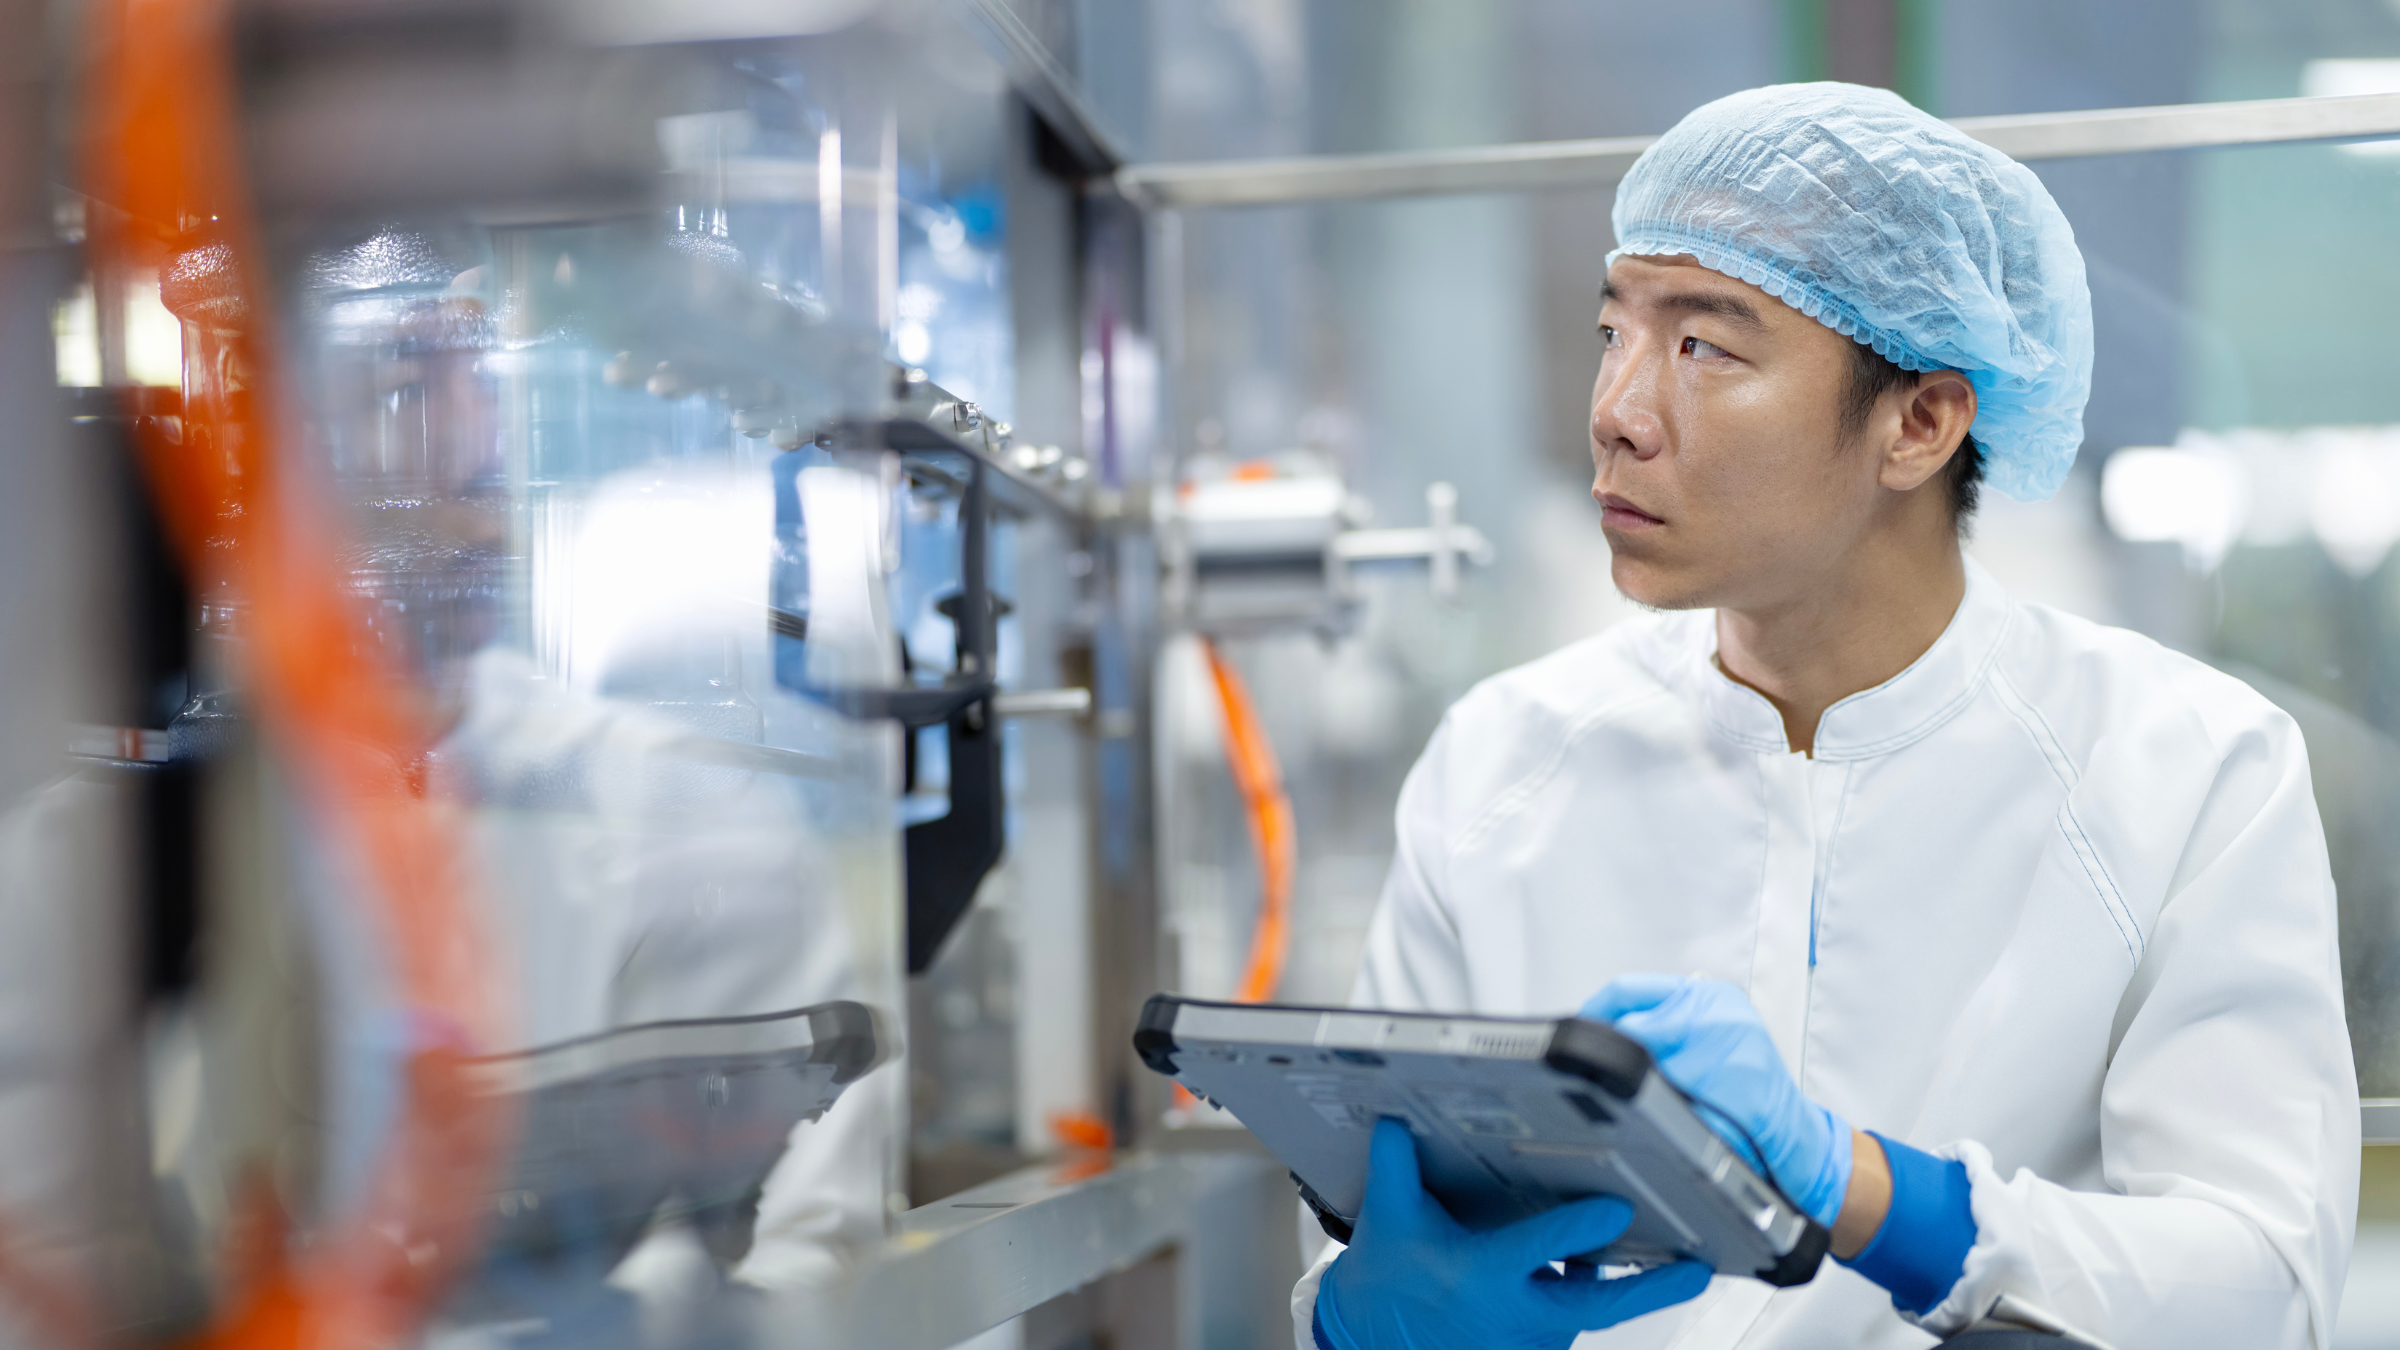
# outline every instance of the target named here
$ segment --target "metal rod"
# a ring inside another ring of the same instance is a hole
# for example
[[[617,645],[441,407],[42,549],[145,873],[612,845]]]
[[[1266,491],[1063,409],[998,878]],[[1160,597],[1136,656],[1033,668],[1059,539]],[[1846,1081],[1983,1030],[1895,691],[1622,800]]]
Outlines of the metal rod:
[[[1195,209],[1424,195],[1527,191],[1600,186],[1619,178],[1656,136],[1518,143],[1442,151],[1230,161],[1131,165],[1113,175],[1114,189],[1138,205],[1154,209]],[[1958,119],[1952,125],[2019,160],[2034,160],[2198,148],[2400,136],[2400,93],[2175,105]]]
[[[2384,1145],[2400,1144],[2400,1099],[2386,1098],[2369,1098],[2361,1101],[2362,1137],[2364,1143]]]
[[[996,694],[991,701],[995,715],[1005,718],[1052,715],[1082,717],[1089,715],[1092,707],[1092,694],[1089,688],[1077,686],[1052,689],[1005,691]]]
[[[1443,151],[1136,165],[1119,170],[1113,180],[1117,190],[1136,204],[1150,209],[1188,209],[1402,196],[1538,190],[1588,186],[1617,179],[1657,137],[1644,136],[1593,140],[1521,143]]]

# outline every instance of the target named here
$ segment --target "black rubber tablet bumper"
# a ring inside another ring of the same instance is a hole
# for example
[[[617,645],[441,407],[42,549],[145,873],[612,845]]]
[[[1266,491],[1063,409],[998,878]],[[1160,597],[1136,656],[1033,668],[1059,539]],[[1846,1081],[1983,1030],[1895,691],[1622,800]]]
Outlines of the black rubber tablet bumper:
[[[1810,1218],[1796,1245],[1773,1265],[1757,1272],[1757,1278],[1773,1286],[1790,1287],[1811,1282],[1830,1248],[1830,1229]]]
[[[1576,1017],[1557,1021],[1544,1060],[1551,1069],[1589,1081],[1619,1101],[1632,1101],[1655,1065],[1645,1047],[1607,1025]],[[1810,1282],[1830,1247],[1830,1230],[1809,1218],[1795,1246],[1772,1265],[1756,1272],[1757,1278],[1780,1288]]]
[[[1607,1025],[1578,1018],[1564,1018],[1555,1022],[1544,1062],[1552,1069],[1590,1081],[1620,1101],[1631,1101],[1654,1066],[1645,1047]]]
[[[1309,1184],[1295,1172],[1288,1172],[1301,1198],[1312,1212],[1320,1227],[1329,1237],[1346,1245],[1353,1241],[1354,1229],[1353,1224],[1336,1213]]]
[[[832,1081],[839,1086],[853,1082],[883,1062],[892,1049],[892,1041],[871,1009],[855,1001],[842,1000],[807,1009],[812,1040],[810,1061],[835,1065]]]
[[[1133,1036],[1134,1047],[1146,1066],[1158,1073],[1172,1077],[1178,1072],[1172,1056],[1178,1050],[1172,1031],[1179,1001],[1169,995],[1157,994],[1147,1000]]]

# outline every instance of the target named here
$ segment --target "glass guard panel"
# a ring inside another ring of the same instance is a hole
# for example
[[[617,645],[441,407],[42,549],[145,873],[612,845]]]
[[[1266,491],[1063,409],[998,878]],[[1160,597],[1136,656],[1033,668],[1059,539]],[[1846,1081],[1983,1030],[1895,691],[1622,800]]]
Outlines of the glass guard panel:
[[[370,223],[278,222],[276,262],[297,452],[278,475],[340,545],[339,584],[378,658],[404,673],[431,718],[430,743],[407,771],[464,848],[464,911],[499,1010],[497,1043],[473,1043],[465,1081],[511,1123],[505,1155],[452,1197],[480,1212],[478,1245],[436,1311],[435,1331],[533,1343],[662,1343],[737,1332],[729,1281],[788,1291],[826,1282],[908,1206],[902,827],[946,805],[939,754],[920,756],[885,703],[957,684],[963,470],[908,470],[875,429],[931,372],[958,397],[1006,412],[1014,379],[999,197],[1004,85],[980,52],[867,23],[823,38],[643,51],[661,94],[654,194],[603,210],[402,210]],[[397,973],[407,960],[360,902],[358,868],[302,825],[290,846],[323,1069],[303,1128],[313,1164],[282,1199],[305,1223],[336,1226],[371,1200],[387,1158],[421,1146],[400,1103],[428,1029]],[[183,321],[186,397],[194,407],[244,398],[228,248],[211,239],[172,259],[165,296]],[[244,670],[257,661],[248,595],[235,586],[205,595],[202,671],[167,741],[194,761],[245,743]]]
[[[2040,166],[2076,225],[2092,277],[2099,352],[2085,454],[2067,495],[2036,507],[1994,501],[1977,552],[2028,595],[2137,628],[2238,675],[2294,715],[2305,733],[2340,897],[2344,974],[2362,1094],[2400,1094],[2400,855],[2391,842],[2400,803],[2400,601],[2389,555],[2400,536],[2400,387],[2383,375],[2400,335],[2400,265],[2377,243],[2400,217],[2400,178],[2384,145],[2235,149]]]

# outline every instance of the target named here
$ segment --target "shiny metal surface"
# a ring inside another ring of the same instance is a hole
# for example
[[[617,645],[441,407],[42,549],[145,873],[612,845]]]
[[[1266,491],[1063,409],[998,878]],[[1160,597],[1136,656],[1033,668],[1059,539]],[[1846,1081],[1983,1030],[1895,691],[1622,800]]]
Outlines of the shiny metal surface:
[[[2400,93],[2339,97],[2296,98],[1964,119],[1955,124],[1972,136],[2019,159],[2045,159],[2192,148],[2359,138],[2400,134]]]
[[[1441,151],[1312,156],[1220,162],[1142,164],[1119,170],[1113,180],[1116,191],[1147,209],[1191,209],[1391,197],[1558,189],[1614,181],[1657,138],[1652,136],[1510,144]]]
[[[995,714],[1004,718],[1039,716],[1088,716],[1092,707],[1092,694],[1088,688],[1077,687],[1001,692],[992,699]]]
[[[1225,1250],[1231,1244],[1199,1242],[1211,1227],[1264,1205],[1289,1213],[1293,1194],[1281,1167],[1261,1152],[1131,1155],[1089,1179],[1067,1179],[1054,1164],[1029,1168],[906,1212],[885,1244],[860,1258],[846,1281],[831,1289],[770,1299],[757,1310],[756,1344],[830,1350],[941,1350],[1057,1297],[1124,1270],[1172,1246],[1190,1267],[1178,1274],[1189,1346],[1250,1345],[1260,1323],[1244,1320],[1258,1294],[1273,1298],[1277,1279],[1257,1280],[1244,1264],[1262,1255]]]
[[[1592,186],[1619,178],[1656,136],[1504,144],[1443,151],[1131,165],[1115,173],[1115,190],[1148,209],[1190,209],[1389,197],[1528,191]],[[1962,119],[1955,126],[2019,159],[2034,160],[2164,150],[2400,135],[2400,94],[2382,94],[2106,109]]]

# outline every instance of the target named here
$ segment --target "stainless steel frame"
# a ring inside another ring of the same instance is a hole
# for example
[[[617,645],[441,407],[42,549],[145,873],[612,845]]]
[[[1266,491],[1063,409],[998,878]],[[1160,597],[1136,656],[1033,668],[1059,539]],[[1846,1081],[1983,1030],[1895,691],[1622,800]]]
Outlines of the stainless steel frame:
[[[1281,1337],[1298,1229],[1291,1186],[1281,1166],[1260,1151],[1127,1155],[1096,1177],[1062,1181],[1053,1165],[1036,1166],[908,1211],[887,1243],[862,1257],[841,1282],[831,1287],[777,1297],[758,1309],[759,1344],[791,1344],[793,1330],[805,1329],[807,1345],[885,1350],[942,1350],[1004,1320],[1166,1253],[1174,1263],[1176,1343],[1194,1350],[1247,1350]]]
[[[2400,1145],[2400,1099],[2371,1098],[2361,1101],[2362,1129],[2363,1142],[2370,1145]]]
[[[1109,182],[1113,190],[1146,209],[1178,210],[1432,195],[1593,187],[1616,181],[1657,137],[1637,137],[1521,143],[1438,151],[1211,162],[1136,164],[1118,170]],[[2195,148],[2400,136],[2400,93],[2211,103],[1957,119],[1956,127],[2022,161]]]

